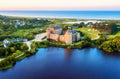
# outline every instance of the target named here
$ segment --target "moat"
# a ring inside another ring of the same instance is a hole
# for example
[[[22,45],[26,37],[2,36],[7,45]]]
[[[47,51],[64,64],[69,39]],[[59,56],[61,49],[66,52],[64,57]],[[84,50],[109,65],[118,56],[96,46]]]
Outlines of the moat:
[[[120,70],[120,57],[118,56],[106,55],[100,50],[96,48],[81,49],[68,49],[62,48],[50,47],[48,48],[40,48],[36,54],[30,57],[29,57],[17,62],[15,66],[10,69],[4,71],[0,71],[0,79],[120,79],[120,74],[119,76]]]

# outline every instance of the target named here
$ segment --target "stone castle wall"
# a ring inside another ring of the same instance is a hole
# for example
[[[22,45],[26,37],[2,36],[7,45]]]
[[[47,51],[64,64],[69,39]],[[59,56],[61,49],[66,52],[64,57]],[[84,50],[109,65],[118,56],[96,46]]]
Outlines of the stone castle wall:
[[[80,39],[80,34],[78,32],[77,35],[68,35],[70,34],[61,35],[57,34],[47,33],[46,35],[48,39],[51,39],[57,41],[63,42],[67,44],[71,44],[72,42],[77,41]]]
[[[56,30],[52,28],[50,28],[46,30],[46,35],[47,39],[51,39],[57,41],[63,42],[67,44],[71,44],[72,42],[77,41],[80,39],[80,34],[79,33],[73,34],[71,34],[71,33],[67,31],[64,35],[60,35],[62,31],[62,29],[58,29]]]
[[[59,41],[59,36],[61,35],[55,34],[50,34],[50,37],[48,38],[55,40],[55,41]]]
[[[64,35],[60,35],[59,40],[60,41],[65,43],[65,36]]]
[[[47,38],[50,39],[57,41],[58,41],[68,44],[72,43],[72,37],[68,35],[64,35],[52,34],[47,34]]]

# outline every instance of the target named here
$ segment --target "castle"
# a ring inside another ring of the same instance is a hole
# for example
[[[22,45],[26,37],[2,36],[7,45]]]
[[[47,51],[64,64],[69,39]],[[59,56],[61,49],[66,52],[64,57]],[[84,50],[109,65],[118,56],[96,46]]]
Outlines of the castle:
[[[64,31],[63,30],[60,26],[49,26],[46,30],[46,35],[47,39],[49,39],[57,41],[63,42],[67,44],[70,44],[76,41],[80,40],[80,33],[79,33],[74,30],[70,30]]]

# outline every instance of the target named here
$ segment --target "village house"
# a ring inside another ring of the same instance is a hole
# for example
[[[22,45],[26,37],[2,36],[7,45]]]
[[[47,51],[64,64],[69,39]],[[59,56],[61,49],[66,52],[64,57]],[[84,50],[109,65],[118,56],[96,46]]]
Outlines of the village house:
[[[4,47],[7,47],[9,44],[8,45],[9,41],[8,40],[4,40],[3,43],[4,43]]]
[[[46,35],[47,39],[49,39],[57,41],[63,42],[67,44],[70,44],[76,41],[80,40],[80,33],[76,32],[76,30],[68,30],[64,32],[62,28],[59,26],[49,26],[46,30]]]
[[[19,26],[24,26],[26,24],[25,21],[15,20],[15,24],[14,27],[17,28]]]

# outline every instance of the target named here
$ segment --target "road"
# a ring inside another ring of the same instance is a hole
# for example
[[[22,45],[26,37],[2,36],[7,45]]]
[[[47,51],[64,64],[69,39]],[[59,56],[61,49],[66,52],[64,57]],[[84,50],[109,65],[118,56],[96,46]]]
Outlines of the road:
[[[36,35],[34,39],[23,43],[26,43],[29,48],[30,51],[31,47],[32,46],[30,46],[32,42],[37,41],[42,41],[42,40],[46,35],[46,33],[43,33]]]
[[[31,47],[32,46],[30,46],[32,42],[37,41],[42,41],[42,37],[43,39],[46,35],[46,33],[43,33],[36,35],[34,39],[23,43],[26,43],[29,48],[30,51]],[[25,54],[23,53],[19,55],[14,58],[17,58],[21,56]],[[0,61],[4,60],[6,58],[0,58]]]
[[[36,35],[34,40],[33,38],[34,41],[42,41],[42,40],[46,35],[46,33],[43,33]]]
[[[4,60],[6,58],[0,58],[0,61]]]

